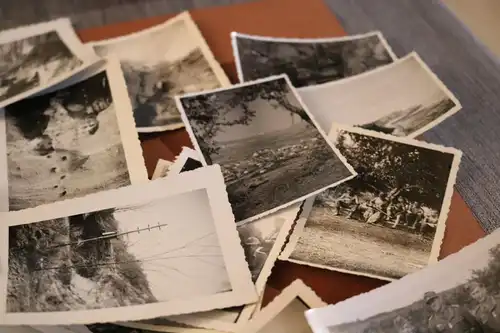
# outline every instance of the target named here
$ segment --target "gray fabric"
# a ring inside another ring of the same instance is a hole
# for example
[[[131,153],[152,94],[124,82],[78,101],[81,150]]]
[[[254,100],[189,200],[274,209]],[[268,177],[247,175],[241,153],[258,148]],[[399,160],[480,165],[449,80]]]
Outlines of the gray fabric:
[[[455,16],[439,2],[426,0],[327,0],[328,5],[335,13],[348,33],[360,33],[375,29],[381,30],[399,57],[415,50],[457,97],[463,105],[463,110],[422,136],[427,141],[455,147],[464,152],[456,185],[457,189],[487,232],[491,232],[500,225],[500,212],[497,205],[500,201],[499,179],[500,151],[500,69],[498,61],[483,45],[479,43]]]
[[[500,143],[500,69],[496,60],[444,6],[435,0],[325,0],[349,33],[359,33],[377,29],[382,31],[399,57],[415,50],[457,96],[463,105],[463,110],[423,136],[428,141],[456,147],[464,152],[456,187],[486,231],[490,232],[500,225],[499,211],[496,204],[500,198],[498,170],[500,163],[500,153],[497,148]],[[36,22],[69,15],[78,29],[172,13],[187,9],[244,2],[245,0],[41,0],[0,0],[0,29]]]

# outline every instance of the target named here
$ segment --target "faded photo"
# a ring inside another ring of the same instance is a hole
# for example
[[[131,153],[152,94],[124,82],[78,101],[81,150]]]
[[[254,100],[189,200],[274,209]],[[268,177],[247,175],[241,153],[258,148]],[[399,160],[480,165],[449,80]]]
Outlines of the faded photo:
[[[292,332],[297,333],[313,333],[307,322],[304,313],[310,308],[299,298],[295,298],[273,318],[255,333],[288,333]]]
[[[154,331],[142,329],[126,327],[118,325],[112,324],[95,324],[91,325],[88,325],[84,327],[87,331],[86,333],[153,333]],[[84,333],[82,329],[81,333]]]
[[[327,187],[333,186],[352,177],[353,173],[317,128],[314,122],[298,99],[286,78],[281,76],[250,84],[246,84],[223,90],[180,97],[179,102],[192,131],[191,135],[207,164],[219,164],[223,172],[229,198],[237,223],[261,216],[267,212],[294,203]]]
[[[329,189],[321,193],[314,199],[303,229],[299,234],[300,238],[290,255],[289,259],[326,268],[386,279],[396,279],[425,267],[432,260],[436,260],[442,239],[442,233],[436,233],[444,222],[448,211],[460,156],[459,152],[452,149],[445,150],[411,141],[407,143],[394,141],[389,137],[379,137],[346,130],[339,130],[335,133],[333,128],[330,136],[339,150],[359,174],[355,178],[333,189]]]
[[[130,184],[131,181],[118,121],[119,107],[121,101],[114,101],[111,94],[110,82],[106,70],[81,82],[48,94],[26,99],[10,105],[4,109],[6,140],[6,156],[8,168],[8,194],[9,210],[18,210],[66,199],[77,197],[103,190],[117,188]]]
[[[22,39],[0,44],[0,102],[34,88],[45,86],[59,76],[73,70],[84,63],[76,56],[70,50],[61,39],[56,31],[52,31],[46,33]]]
[[[113,308],[183,299],[215,294],[232,290],[214,223],[208,223],[199,216],[212,216],[205,189],[187,193],[158,199],[148,202],[9,227],[9,243],[7,305],[6,311],[12,313],[70,311]],[[197,202],[196,210],[182,210],[175,212],[176,207],[182,207],[187,202]],[[165,216],[166,211],[170,212],[171,218]]]
[[[457,112],[461,107],[459,102],[446,87],[425,64],[415,52],[393,63],[348,79],[304,88],[299,91],[301,97],[323,130],[329,131],[333,123],[339,123],[349,125],[356,125],[363,128],[397,136],[405,136],[414,137],[437,125],[442,121]]]
[[[93,46],[96,53],[101,56],[114,55],[120,59],[134,111],[135,122],[139,132],[146,132],[170,130],[180,128],[184,126],[173,98],[176,95],[218,88],[229,84],[228,80],[206,45],[203,38],[188,14],[182,14],[160,25],[131,35],[96,43]]]
[[[324,331],[334,333],[395,333],[406,332],[410,333],[425,332],[500,332],[500,289],[498,281],[500,274],[500,232],[495,232],[461,251],[422,271],[372,292],[352,298],[338,306],[330,306],[309,312],[308,318],[312,324],[315,332]]]
[[[232,35],[233,43],[240,81],[249,81],[274,75],[287,74],[294,87],[298,88],[337,80],[359,74],[394,61],[395,57],[380,33],[375,32],[362,35],[338,38],[312,39],[291,39],[255,36],[236,33]]]

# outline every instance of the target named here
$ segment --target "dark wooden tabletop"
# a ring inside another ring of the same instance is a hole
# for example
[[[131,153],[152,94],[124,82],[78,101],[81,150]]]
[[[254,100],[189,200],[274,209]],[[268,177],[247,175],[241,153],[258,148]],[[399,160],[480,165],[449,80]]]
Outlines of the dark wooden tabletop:
[[[341,36],[345,34],[340,24],[321,0],[262,0],[230,6],[209,8],[191,11],[191,15],[199,27],[213,52],[232,82],[238,82],[230,40],[230,31],[269,36],[307,38]],[[309,285],[328,303],[335,303],[350,297],[370,290],[387,283],[379,280],[304,266],[291,263],[278,261],[268,282],[268,286],[275,290],[281,290],[295,279],[300,278]],[[459,194],[455,190],[447,222],[447,228],[441,251],[441,258],[455,252],[484,236],[484,232]],[[151,177],[158,158],[173,160],[184,146],[193,147],[185,129],[168,132],[150,134],[141,138],[143,151],[148,173]],[[84,42],[106,39],[137,31],[163,22],[172,16],[163,16],[80,31],[79,34]]]

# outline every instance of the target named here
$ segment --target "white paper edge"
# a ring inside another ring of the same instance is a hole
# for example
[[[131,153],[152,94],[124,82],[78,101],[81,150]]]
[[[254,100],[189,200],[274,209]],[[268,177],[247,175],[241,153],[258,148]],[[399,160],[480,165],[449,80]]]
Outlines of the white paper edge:
[[[173,162],[161,159],[158,159],[155,169],[152,176],[151,180],[153,180],[167,176],[171,166],[173,165]]]

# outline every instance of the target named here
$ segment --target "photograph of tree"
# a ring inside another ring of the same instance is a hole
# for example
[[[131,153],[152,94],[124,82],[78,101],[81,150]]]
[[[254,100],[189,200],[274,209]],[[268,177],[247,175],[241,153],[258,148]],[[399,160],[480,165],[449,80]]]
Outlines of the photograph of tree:
[[[131,183],[115,107],[117,102],[112,100],[107,72],[104,71],[85,80],[63,89],[47,94],[19,101],[5,108],[6,135],[9,195],[9,210],[19,210],[65,199],[77,197],[107,189],[119,188]]]
[[[348,79],[304,88],[298,92],[323,131],[329,131],[333,123],[359,126],[363,128],[397,136],[404,136],[415,137],[435,126],[461,109],[460,103],[445,86],[425,64],[415,52],[393,63]]]
[[[390,136],[371,135],[369,131],[339,130],[335,133],[333,128],[330,136],[336,146],[358,173],[355,178],[333,189],[329,189],[319,194],[315,199],[302,231],[298,232],[300,238],[289,257],[290,260],[308,263],[331,269],[344,271],[386,279],[396,279],[425,267],[438,254],[431,252],[435,246],[440,247],[441,238],[436,239],[436,231],[448,213],[451,192],[456,175],[460,153],[453,149],[440,149],[436,146],[422,144],[406,139],[402,142],[393,140]]]
[[[46,33],[10,42],[0,45],[0,102],[34,88],[39,87],[43,87],[56,78],[73,70],[84,63],[73,54],[60,38],[56,30]]]
[[[264,37],[233,33],[232,36],[239,77],[241,82],[263,78],[273,75],[287,74],[295,88],[299,88],[337,80],[359,74],[394,61],[395,57],[380,33],[373,33],[345,38],[319,39],[295,39]]]
[[[113,308],[186,299],[226,292],[232,288],[214,223],[207,223],[207,219],[199,216],[208,216],[213,219],[206,190],[201,189],[174,196],[168,196],[151,201],[26,224],[11,226],[9,232],[7,303],[7,313],[70,311]],[[187,202],[196,202],[196,210],[178,210]]]
[[[188,14],[182,14],[168,21],[162,25],[127,36],[100,42],[93,46],[96,53],[100,56],[115,55],[120,59],[134,111],[134,117],[139,132],[148,132],[170,130],[184,127],[173,97],[176,95],[213,89],[227,85],[229,81],[205,44],[203,38]]]
[[[407,332],[411,333],[424,332],[468,332],[491,333],[500,331],[500,289],[498,281],[500,274],[500,233],[496,232],[441,261],[439,265],[435,265],[408,277],[382,287],[375,291],[352,298],[340,306],[330,306],[312,311],[308,316],[309,321],[319,324],[331,333],[394,333]]]
[[[317,192],[351,178],[353,174],[337,154],[317,128],[300,102],[286,77],[280,76],[261,81],[207,93],[189,95],[179,98],[179,108],[184,114],[192,132],[192,140],[195,141],[207,164],[219,164],[222,168],[230,202],[237,222],[242,222],[262,215],[269,211],[301,200]]]

